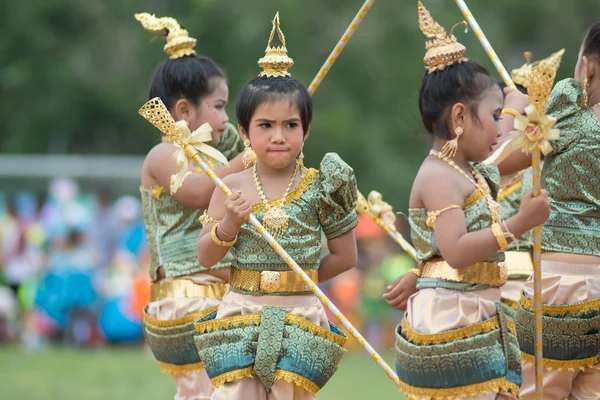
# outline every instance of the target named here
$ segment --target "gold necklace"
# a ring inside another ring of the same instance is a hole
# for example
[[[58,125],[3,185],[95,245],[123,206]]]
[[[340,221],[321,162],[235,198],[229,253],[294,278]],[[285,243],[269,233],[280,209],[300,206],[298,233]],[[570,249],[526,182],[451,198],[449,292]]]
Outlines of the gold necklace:
[[[283,209],[284,204],[294,182],[299,169],[299,164],[297,161],[296,166],[284,195],[277,201],[273,204],[269,205],[268,200],[263,190],[262,184],[258,176],[257,167],[258,163],[253,166],[253,177],[256,188],[267,210],[263,217],[263,223],[272,235],[281,235],[287,231],[289,224],[289,218]]]
[[[478,189],[482,191],[485,197],[492,220],[492,223],[500,223],[500,206],[492,197],[487,184],[479,172],[471,170],[477,181],[476,182],[469,176],[451,159],[439,152],[432,149],[429,154],[445,162],[461,174]]]

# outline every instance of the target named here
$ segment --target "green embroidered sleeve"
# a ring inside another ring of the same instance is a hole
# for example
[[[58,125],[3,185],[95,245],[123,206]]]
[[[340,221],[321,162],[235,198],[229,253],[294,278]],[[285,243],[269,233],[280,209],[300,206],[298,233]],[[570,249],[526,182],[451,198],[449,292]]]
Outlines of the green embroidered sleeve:
[[[328,240],[333,239],[342,235],[353,229],[358,223],[358,218],[355,209],[357,201],[357,185],[353,169],[348,165],[335,153],[328,153],[324,157],[321,163],[319,176],[320,182],[320,203],[318,207],[319,219],[324,232]]]

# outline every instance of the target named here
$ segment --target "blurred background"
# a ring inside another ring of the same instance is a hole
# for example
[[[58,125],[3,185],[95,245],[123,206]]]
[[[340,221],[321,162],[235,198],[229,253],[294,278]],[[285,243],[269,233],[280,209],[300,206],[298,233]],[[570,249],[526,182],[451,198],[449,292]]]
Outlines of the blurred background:
[[[273,15],[278,9],[290,56],[296,61],[291,73],[308,86],[362,4],[362,0],[178,0],[31,0],[0,2],[0,119],[3,123],[0,139],[0,384],[3,388],[2,399],[171,399],[174,391],[169,375],[161,375],[150,353],[142,346],[141,311],[148,298],[147,253],[139,199],[140,170],[144,156],[159,140],[159,132],[136,114],[146,98],[154,68],[168,56],[162,50],[164,41],[143,30],[132,14],[139,11],[174,17],[198,40],[197,51],[216,60],[228,73],[231,104],[241,86],[260,71],[256,63],[264,53]],[[405,213],[412,180],[428,149],[429,139],[420,122],[417,104],[418,87],[423,74],[424,38],[417,25],[416,1],[377,0],[314,96],[315,115],[311,135],[305,147],[306,165],[317,166],[325,152],[337,151],[355,170],[362,193],[377,189],[396,210]],[[532,51],[534,61],[565,47],[566,51],[557,79],[571,77],[584,31],[600,14],[600,4],[595,0],[505,0],[499,1],[469,0],[468,5],[508,70],[523,65],[523,51]],[[324,286],[339,308],[358,326],[372,344],[392,363],[393,329],[402,316],[380,299],[385,287],[414,263],[370,221],[362,220],[357,229],[360,255],[358,268]],[[319,396],[324,399],[402,398],[389,380],[350,339],[349,352],[337,374]],[[424,3],[437,21],[447,28],[464,18],[453,0],[429,0]],[[473,33],[453,32],[467,48],[467,56],[494,69]],[[397,228],[408,237],[407,221],[399,215]],[[229,116],[235,123],[235,109],[229,106]]]

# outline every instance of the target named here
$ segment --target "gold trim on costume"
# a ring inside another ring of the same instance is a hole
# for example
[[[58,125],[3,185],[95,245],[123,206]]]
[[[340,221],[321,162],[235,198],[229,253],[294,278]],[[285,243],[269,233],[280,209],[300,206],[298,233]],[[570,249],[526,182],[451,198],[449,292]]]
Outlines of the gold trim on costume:
[[[299,199],[301,195],[305,192],[309,185],[316,177],[319,171],[311,167],[302,177],[300,181],[295,188],[294,187],[286,197],[282,205],[288,205],[293,201]],[[256,214],[261,211],[266,212],[270,206],[280,204],[281,202],[281,198],[269,199],[266,203],[256,203],[252,205],[252,212]]]
[[[519,309],[518,308],[518,301],[513,300],[505,297],[501,297],[501,302],[505,304],[511,308],[515,310]]]
[[[276,369],[274,380],[284,380],[295,385],[303,388],[315,395],[320,389],[320,387],[310,380],[298,374],[284,370]],[[227,372],[211,379],[212,386],[217,387],[229,382],[240,380],[244,378],[250,378],[255,376],[254,369],[254,365],[248,367]]]
[[[254,365],[248,367],[240,369],[227,372],[216,377],[210,379],[214,387],[222,386],[225,383],[252,377],[254,374]]]
[[[207,297],[220,300],[228,290],[228,284],[219,282],[208,284],[197,284],[189,279],[175,279],[177,280],[161,281],[152,284],[151,287],[150,301],[152,302],[161,300],[167,298],[190,298]]]
[[[464,200],[463,207],[463,209],[468,207],[474,204],[484,197],[485,193],[484,195],[483,189],[482,191],[479,186]]]
[[[311,292],[306,283],[293,271],[259,271],[231,268],[230,273],[230,287],[248,292],[260,292],[268,294],[275,293],[292,293]],[[312,281],[318,284],[318,271],[311,269],[305,271]]]
[[[455,329],[434,334],[423,334],[416,331],[409,325],[408,321],[404,318],[401,323],[403,336],[404,336],[413,343],[421,345],[431,345],[447,343],[457,340],[465,339],[476,335],[490,332],[500,328],[499,318],[496,316],[493,318],[461,328]]]
[[[289,371],[277,369],[275,373],[274,381],[280,380],[284,380],[289,383],[295,384],[295,385],[303,388],[310,392],[314,395],[320,390],[320,387],[310,380],[298,374]]]
[[[285,323],[289,325],[293,325],[314,335],[326,339],[335,343],[344,348],[347,338],[343,336],[337,334],[319,325],[315,324],[300,316],[292,314],[286,314],[285,319]]]
[[[164,189],[161,185],[154,185],[150,190],[153,198],[157,200],[159,199]]]
[[[450,388],[425,388],[412,386],[400,381],[399,387],[401,392],[405,393],[411,396],[425,397],[431,399],[444,399],[448,398],[457,399],[463,399],[469,397],[487,393],[491,391],[497,393],[504,392],[508,392],[519,395],[519,386],[509,381],[504,377],[480,383]]]
[[[507,197],[513,193],[522,189],[522,182],[523,181],[519,180],[511,184],[501,188],[500,189],[498,193],[497,200],[498,202],[502,201]]]
[[[204,364],[201,362],[189,364],[179,365],[162,362],[157,360],[161,372],[173,374],[192,372],[200,371],[205,369]]]
[[[220,318],[213,320],[197,323],[195,325],[196,333],[201,334],[222,329],[231,329],[246,325],[252,325],[259,326],[262,314],[247,314]],[[293,325],[312,334],[333,342],[342,347],[346,344],[347,338],[337,334],[311,322],[300,316],[292,314],[286,313],[284,321],[285,325]]]
[[[152,317],[144,311],[144,324],[145,324],[157,327],[171,327],[181,325],[195,321],[214,311],[218,309],[218,305],[210,308],[194,312],[186,315],[182,317],[176,319],[166,320],[160,320]]]
[[[485,284],[493,286],[501,286],[505,284],[508,276],[506,265],[502,262],[497,263],[487,262],[482,262],[458,269],[453,268],[441,257],[434,257],[430,259],[423,261],[421,267],[421,278],[436,278],[450,281],[467,283],[472,284]]]
[[[583,359],[573,360],[557,360],[553,359],[543,358],[543,365],[546,370],[560,370],[566,369],[570,371],[575,371],[575,369],[584,370],[595,365],[599,363],[599,355],[598,355]],[[530,355],[526,353],[521,352],[522,361],[532,364],[535,364],[535,359],[534,355]]]
[[[559,305],[550,305],[542,304],[542,312],[543,313],[549,316],[562,316],[575,314],[600,309],[600,299],[596,299],[589,301],[575,304]],[[527,310],[533,310],[533,301],[521,295],[520,305]]]
[[[529,252],[524,252],[510,251],[505,253],[505,263],[507,267],[509,280],[511,276],[530,276],[533,272],[533,266],[532,257]]]

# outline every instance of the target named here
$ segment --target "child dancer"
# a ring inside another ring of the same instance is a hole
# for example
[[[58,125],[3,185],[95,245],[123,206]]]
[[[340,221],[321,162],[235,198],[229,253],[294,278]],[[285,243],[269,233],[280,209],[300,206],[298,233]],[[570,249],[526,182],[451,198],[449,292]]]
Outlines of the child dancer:
[[[229,291],[218,308],[196,324],[199,354],[215,387],[213,399],[310,399],[333,375],[344,353],[345,338],[327,319],[324,308],[317,298],[250,224],[245,221],[252,211],[281,245],[315,282],[328,280],[353,267],[356,262],[356,245],[353,229],[357,224],[356,206],[357,192],[353,170],[335,154],[329,153],[322,160],[320,170],[305,168],[302,163],[302,146],[309,133],[312,114],[312,103],[305,87],[287,73],[293,62],[287,55],[284,38],[279,28],[279,18],[276,14],[265,57],[258,61],[264,71],[242,88],[237,98],[236,111],[240,133],[250,141],[258,160],[253,169],[226,177],[224,181],[234,193],[227,197],[219,191],[215,191],[208,210],[204,228],[198,242],[198,258],[203,265],[214,266],[231,249],[234,259],[231,270]],[[329,253],[320,259],[323,232],[326,236]],[[282,47],[272,47],[271,42],[276,31],[282,43]]]
[[[151,254],[150,274],[152,282],[150,303],[146,309],[144,320],[146,340],[163,371],[173,374],[177,391],[175,399],[207,399],[213,390],[193,343],[193,323],[206,308],[218,305],[227,288],[228,270],[230,259],[226,258],[216,267],[208,271],[196,259],[196,240],[201,228],[199,218],[208,205],[215,186],[209,178],[192,170],[182,177],[188,181],[174,194],[170,192],[174,177],[180,170],[173,158],[176,147],[163,138],[163,142],[155,146],[148,154],[143,165],[141,193],[146,231]],[[196,41],[172,18],[157,18],[148,14],[137,14],[136,17],[146,29],[156,33],[166,33],[165,50],[171,57],[159,66],[155,73],[150,91],[150,98],[160,97],[176,121],[185,120],[192,132],[207,121],[213,128],[212,140],[207,144],[214,145],[230,159],[229,167],[223,166],[215,169],[220,176],[243,170],[241,157],[236,157],[243,149],[242,142],[234,127],[228,123],[226,108],[228,101],[228,87],[224,72],[212,59],[196,55],[194,48]]]
[[[500,288],[506,281],[507,273],[502,253],[513,240],[545,220],[550,212],[545,193],[534,199],[530,193],[523,199],[518,214],[502,222],[495,198],[498,188],[499,178],[497,169],[478,164],[488,157],[500,134],[499,121],[503,104],[503,95],[495,81],[485,68],[464,58],[465,48],[432,19],[428,12],[419,1],[419,23],[422,31],[429,39],[425,61],[427,69],[419,92],[419,106],[424,125],[433,138],[433,146],[418,173],[411,192],[409,215],[412,239],[421,261],[418,292],[409,299],[404,319],[397,329],[396,344],[397,370],[402,390],[412,398],[472,398],[479,399],[516,398],[521,383],[519,350],[517,341],[499,305]],[[523,95],[517,91],[509,91],[505,105],[513,105]]]

